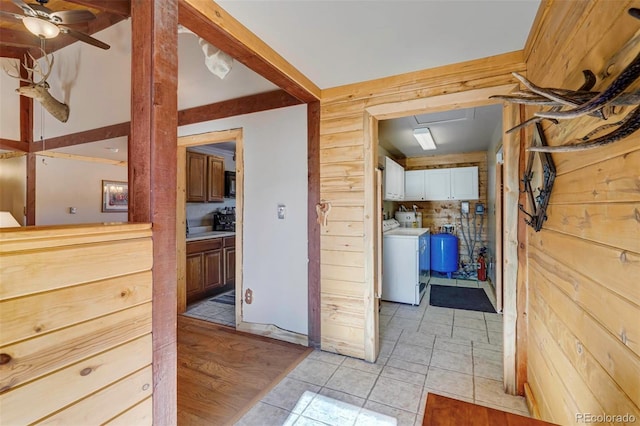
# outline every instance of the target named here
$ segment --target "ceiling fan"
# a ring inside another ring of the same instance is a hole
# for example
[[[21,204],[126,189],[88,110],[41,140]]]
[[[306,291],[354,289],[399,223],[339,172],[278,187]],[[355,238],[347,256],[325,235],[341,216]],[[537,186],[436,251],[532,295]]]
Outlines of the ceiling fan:
[[[103,49],[110,49],[109,45],[86,34],[72,29],[66,26],[91,21],[97,17],[89,10],[68,10],[55,12],[44,6],[50,0],[35,0],[38,2],[28,4],[21,0],[13,0],[11,1],[23,11],[23,15],[0,10],[0,16],[10,17],[21,21],[30,32],[42,39],[47,38],[54,38],[60,33],[66,34],[84,42]]]

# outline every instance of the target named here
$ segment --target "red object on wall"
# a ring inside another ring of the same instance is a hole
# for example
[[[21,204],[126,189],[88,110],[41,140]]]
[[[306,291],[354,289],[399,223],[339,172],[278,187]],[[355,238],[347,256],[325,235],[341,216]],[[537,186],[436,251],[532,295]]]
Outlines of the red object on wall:
[[[487,273],[485,260],[483,255],[481,253],[478,257],[478,266],[477,273],[479,282],[480,281],[486,281],[487,277]]]

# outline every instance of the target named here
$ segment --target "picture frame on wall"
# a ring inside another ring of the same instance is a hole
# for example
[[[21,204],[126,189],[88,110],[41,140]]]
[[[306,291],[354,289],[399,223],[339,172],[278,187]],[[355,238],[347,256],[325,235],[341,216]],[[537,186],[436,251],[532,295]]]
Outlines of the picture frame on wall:
[[[128,182],[120,181],[116,181],[102,180],[102,212],[128,212]]]

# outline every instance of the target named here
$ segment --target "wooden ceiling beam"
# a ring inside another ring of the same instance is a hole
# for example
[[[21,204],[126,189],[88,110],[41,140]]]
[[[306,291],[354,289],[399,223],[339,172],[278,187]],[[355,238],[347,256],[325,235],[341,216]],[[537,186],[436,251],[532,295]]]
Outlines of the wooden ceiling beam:
[[[183,25],[205,40],[228,54],[252,70],[298,99],[305,103],[319,100],[321,91],[317,86],[270,47],[213,1],[193,0],[179,0],[179,23]]]
[[[0,44],[0,57],[5,58],[12,58],[22,60],[24,56],[28,50],[27,49],[10,46],[7,46]]]
[[[46,148],[47,150],[60,148],[82,144],[110,139],[119,137],[128,136],[130,132],[130,122],[125,122],[94,129],[57,137],[46,139],[44,143],[40,141],[35,141],[32,145],[31,152],[37,152],[42,151]]]
[[[25,152],[29,152],[29,144],[24,142],[15,140],[0,138],[0,149],[5,150]]]
[[[187,125],[245,114],[263,111],[301,104],[302,102],[281,90],[238,98],[187,109],[178,112],[178,126]],[[130,135],[130,121],[103,127],[47,139],[44,145],[47,150],[60,148],[105,140]],[[31,145],[31,152],[43,151],[43,142],[35,141]],[[12,149],[11,140],[5,148],[0,144],[1,149]]]
[[[38,37],[26,30],[22,31],[5,28],[0,28],[0,39],[2,44],[2,48],[8,47],[20,49],[24,50],[40,46],[40,40]]]
[[[303,102],[282,90],[275,91],[228,100],[207,105],[190,108],[178,112],[178,125],[180,126],[240,115],[284,107],[301,104]]]
[[[101,11],[126,17],[129,17],[131,13],[131,4],[130,0],[66,0],[67,2],[76,4],[95,9],[101,10]]]

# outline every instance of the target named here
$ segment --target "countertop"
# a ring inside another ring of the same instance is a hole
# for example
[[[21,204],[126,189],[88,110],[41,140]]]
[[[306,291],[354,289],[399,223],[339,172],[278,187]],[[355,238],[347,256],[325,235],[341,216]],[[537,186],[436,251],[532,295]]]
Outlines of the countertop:
[[[235,232],[223,231],[207,231],[209,232],[191,233],[186,237],[186,242],[198,241],[208,239],[220,238],[224,237],[235,236]]]

